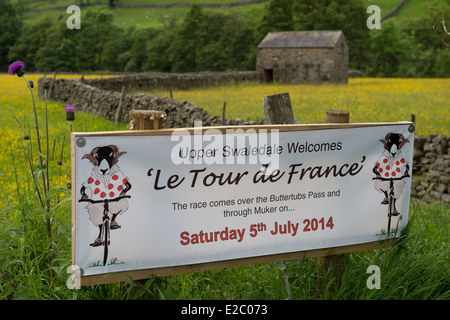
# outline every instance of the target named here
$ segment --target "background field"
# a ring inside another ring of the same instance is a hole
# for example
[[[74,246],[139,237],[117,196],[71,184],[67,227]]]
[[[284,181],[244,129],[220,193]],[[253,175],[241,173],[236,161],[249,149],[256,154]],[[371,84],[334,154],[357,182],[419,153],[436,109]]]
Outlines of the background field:
[[[188,101],[216,116],[221,116],[224,101],[226,104],[226,118],[242,118],[246,120],[264,119],[264,113],[262,103],[263,97],[274,94],[288,92],[290,96],[295,118],[302,123],[319,123],[323,122],[325,110],[334,109],[340,109],[350,111],[350,122],[382,122],[411,121],[411,114],[415,114],[417,126],[416,134],[427,135],[432,133],[449,134],[450,122],[450,109],[448,108],[450,79],[392,79],[370,78],[354,78],[349,80],[349,85],[268,85],[254,84],[232,85],[185,91],[172,90],[173,98],[179,101]],[[150,91],[149,95],[170,96],[168,91]]]
[[[190,9],[190,6],[180,7],[175,6],[167,8],[140,8],[124,7],[120,5],[145,5],[190,4],[200,4],[204,3],[223,4],[237,2],[233,0],[198,0],[186,1],[170,0],[166,1],[162,0],[129,0],[127,1],[119,1],[117,7],[107,9],[114,15],[116,23],[119,27],[155,28],[160,28],[166,25],[172,21],[181,21]],[[26,23],[31,23],[36,22],[45,17],[55,17],[56,14],[66,14],[62,9],[56,10],[51,8],[67,6],[74,4],[74,1],[66,0],[57,0],[52,3],[48,1],[25,2],[23,7],[24,9],[24,18]],[[247,14],[255,18],[262,16],[265,3],[260,3],[233,7],[205,8],[206,11],[226,13],[228,14],[239,13]],[[90,0],[91,5],[98,7],[107,7],[106,1]],[[39,10],[38,12],[29,10]]]
[[[235,0],[121,0],[116,2],[118,7],[108,9],[113,12],[118,26],[124,27],[135,26],[139,28],[143,28],[152,27],[156,28],[164,26],[170,20],[182,20],[190,8],[186,7],[150,8],[134,8],[124,7],[121,5],[143,5],[191,4],[223,4],[223,7],[215,8],[205,8],[209,11],[217,11],[223,13],[243,13],[256,19],[263,17],[264,6],[270,1],[261,3],[227,7],[226,5],[237,1]],[[35,22],[45,17],[55,17],[55,14],[66,14],[63,10],[55,8],[70,6],[77,3],[71,0],[56,0],[50,1],[46,0],[34,1],[14,0],[13,3],[21,3],[24,11],[24,18],[26,23]],[[423,9],[428,0],[411,0],[398,12],[398,17],[421,17],[424,13]],[[372,0],[366,1],[368,5],[378,5],[381,9],[382,16],[389,14],[402,0]],[[97,0],[89,0],[92,6],[99,6],[107,7],[107,1]]]

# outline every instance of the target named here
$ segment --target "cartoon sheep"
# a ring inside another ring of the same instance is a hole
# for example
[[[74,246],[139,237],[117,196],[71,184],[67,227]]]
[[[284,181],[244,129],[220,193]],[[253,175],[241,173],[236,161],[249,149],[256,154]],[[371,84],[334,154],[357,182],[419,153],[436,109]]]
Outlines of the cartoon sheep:
[[[82,159],[86,159],[90,160],[94,167],[88,180],[82,184],[81,191],[81,200],[90,200],[86,208],[89,214],[89,218],[94,225],[98,226],[100,230],[98,236],[90,246],[98,246],[102,245],[102,241],[101,237],[103,224],[103,217],[106,204],[109,211],[112,215],[110,226],[111,231],[120,227],[115,218],[124,212],[128,209],[128,203],[126,197],[126,193],[132,188],[130,183],[117,164],[119,158],[127,152],[119,152],[118,146],[112,145],[107,146],[99,147],[94,148],[90,153],[83,156]]]
[[[375,180],[375,189],[383,193],[385,196],[381,204],[389,204],[389,193],[392,182],[393,190],[393,208],[392,215],[396,216],[400,215],[395,206],[396,200],[402,195],[405,182],[402,178],[409,176],[409,165],[403,155],[401,150],[404,144],[409,142],[409,140],[404,138],[403,134],[395,133],[388,133],[385,138],[380,140],[384,147],[383,153],[374,166],[373,171],[379,179]]]

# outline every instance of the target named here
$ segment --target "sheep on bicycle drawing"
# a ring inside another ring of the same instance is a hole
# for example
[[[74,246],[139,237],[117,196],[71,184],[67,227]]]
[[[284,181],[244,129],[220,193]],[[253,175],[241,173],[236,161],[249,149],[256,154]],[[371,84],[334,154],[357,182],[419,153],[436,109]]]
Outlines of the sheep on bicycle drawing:
[[[385,196],[380,204],[389,205],[388,214],[389,219],[388,232],[390,228],[390,220],[391,216],[396,216],[400,215],[396,207],[396,201],[402,195],[405,182],[404,178],[410,177],[409,172],[409,165],[402,153],[402,147],[410,141],[401,134],[397,133],[388,133],[385,138],[380,140],[384,147],[382,154],[374,166],[373,171],[376,175],[375,179],[375,189],[380,192]]]
[[[111,220],[109,227],[112,231],[121,227],[116,220],[117,216],[128,210],[128,203],[126,198],[130,198],[125,194],[131,189],[131,185],[127,178],[120,169],[117,164],[119,158],[127,152],[119,152],[118,146],[112,145],[94,148],[90,153],[83,156],[82,159],[86,159],[90,160],[94,167],[88,180],[84,182],[81,188],[81,201],[88,202],[87,209],[91,222],[95,225],[99,227],[99,235],[91,245],[95,247],[103,244],[101,235],[102,235],[103,222],[105,218],[105,214],[111,214]]]

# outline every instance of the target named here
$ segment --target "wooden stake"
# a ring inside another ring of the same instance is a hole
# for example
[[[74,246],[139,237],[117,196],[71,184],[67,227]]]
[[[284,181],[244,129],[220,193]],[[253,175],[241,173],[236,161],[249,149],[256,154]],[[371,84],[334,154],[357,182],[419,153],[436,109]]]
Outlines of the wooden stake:
[[[330,285],[329,290],[331,292],[335,292],[338,287],[339,289],[343,267],[343,255],[329,255],[331,256],[318,257],[318,282],[321,288],[324,288],[330,279],[335,278],[335,282]],[[325,123],[349,123],[349,112],[341,110],[326,110],[324,120]]]
[[[338,110],[326,110],[325,113],[324,122],[327,123],[349,123],[349,113],[348,111]]]
[[[225,117],[226,106],[226,102],[223,103],[222,115],[221,124],[224,125],[225,125],[226,120]]]
[[[122,85],[122,88],[120,97],[117,110],[116,110],[114,123],[117,124],[119,121],[121,109],[125,93],[125,85]]]
[[[51,99],[51,95],[53,87],[54,81],[55,83],[56,76],[56,72],[54,72],[52,80],[50,84],[50,87],[48,92],[47,99],[49,100]]]
[[[130,120],[129,124],[130,126],[130,130],[151,130],[158,129],[162,128],[162,124],[163,118],[167,116],[164,111],[150,110],[130,110],[129,113]],[[130,298],[133,300],[136,293],[139,288],[144,286],[147,279],[140,279],[135,281],[135,285],[131,289],[130,294]],[[122,96],[124,91],[124,87],[122,87]]]
[[[266,124],[294,124],[295,120],[293,114],[292,105],[291,105],[289,93],[284,93],[282,94],[268,96],[263,98],[263,102]],[[291,292],[290,288],[289,279],[285,270],[282,271],[285,276],[285,283],[288,299],[292,298],[291,297]]]
[[[158,129],[162,128],[162,122],[164,117],[166,117],[166,113],[164,111],[150,110],[130,110],[129,114],[130,120],[130,130],[147,130]]]
[[[294,124],[295,122],[290,99],[289,93],[278,94],[264,97],[263,99],[264,115],[265,113],[266,124]]]

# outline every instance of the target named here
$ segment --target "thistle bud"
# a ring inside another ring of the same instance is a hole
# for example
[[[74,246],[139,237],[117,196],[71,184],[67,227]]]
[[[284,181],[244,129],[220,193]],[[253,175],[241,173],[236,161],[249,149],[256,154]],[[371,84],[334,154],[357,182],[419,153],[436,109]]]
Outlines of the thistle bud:
[[[65,106],[66,116],[66,120],[69,121],[73,121],[75,119],[74,112],[74,106],[68,104],[68,105]]]
[[[48,80],[44,80],[42,83],[42,88],[46,90],[50,88],[50,84]]]

